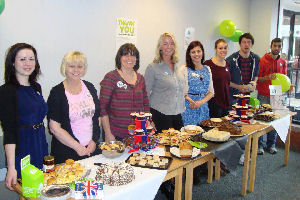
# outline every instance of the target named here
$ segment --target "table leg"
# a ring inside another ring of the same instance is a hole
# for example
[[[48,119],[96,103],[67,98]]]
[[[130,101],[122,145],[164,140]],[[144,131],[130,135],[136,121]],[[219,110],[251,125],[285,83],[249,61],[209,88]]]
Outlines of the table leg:
[[[27,200],[21,195],[19,195],[19,200]]]
[[[185,191],[185,200],[190,200],[192,199],[192,195],[193,181],[193,172],[194,168],[192,166],[188,165],[185,169],[186,169],[186,176]]]
[[[253,136],[252,147],[251,160],[250,173],[249,188],[249,192],[253,192],[254,190],[255,175],[256,161],[257,156],[258,140],[258,134],[254,134]]]
[[[208,161],[208,177],[207,181],[208,183],[212,183],[213,175],[213,159],[212,159]]]
[[[288,164],[289,155],[290,145],[290,138],[291,130],[292,120],[292,116],[290,119],[290,125],[286,139],[285,143],[285,147],[284,160],[284,166],[287,166]]]
[[[244,196],[246,195],[247,189],[248,176],[249,168],[250,153],[250,149],[251,145],[252,135],[249,135],[247,141],[245,148],[245,156],[243,172],[242,186],[241,195]]]
[[[220,180],[220,160],[218,159],[216,159],[215,166],[215,180]]]
[[[182,181],[183,167],[179,169],[178,168],[178,172],[176,176],[175,177],[175,187],[174,196],[174,200],[181,200],[182,188]]]

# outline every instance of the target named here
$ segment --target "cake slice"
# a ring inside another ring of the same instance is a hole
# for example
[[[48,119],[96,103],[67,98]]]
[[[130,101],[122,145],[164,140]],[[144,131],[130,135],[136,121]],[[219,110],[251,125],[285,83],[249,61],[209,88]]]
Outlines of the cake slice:
[[[191,158],[192,156],[193,147],[192,146],[189,142],[185,141],[180,143],[179,142],[180,157],[185,158]]]

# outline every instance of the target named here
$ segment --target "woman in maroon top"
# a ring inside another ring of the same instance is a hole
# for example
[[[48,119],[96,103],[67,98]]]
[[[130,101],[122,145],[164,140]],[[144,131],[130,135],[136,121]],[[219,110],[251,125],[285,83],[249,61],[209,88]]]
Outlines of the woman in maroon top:
[[[227,55],[228,50],[228,46],[225,40],[222,39],[218,39],[215,43],[215,48],[216,56],[209,60],[205,61],[205,63],[204,64],[210,67],[212,75],[213,83],[215,94],[213,98],[208,102],[209,107],[210,115],[211,118],[216,117],[222,117],[228,114],[228,109],[230,104],[229,95],[229,89],[230,79],[229,65],[225,58]]]
[[[141,74],[137,73],[139,66],[139,53],[136,47],[132,44],[126,43],[119,48],[115,59],[116,69],[106,74],[100,85],[101,86],[100,93],[100,118],[105,134],[105,141],[120,140],[129,136],[128,131],[128,125],[132,124],[130,113],[143,111],[144,112],[150,112],[149,102],[146,89],[144,78]]]

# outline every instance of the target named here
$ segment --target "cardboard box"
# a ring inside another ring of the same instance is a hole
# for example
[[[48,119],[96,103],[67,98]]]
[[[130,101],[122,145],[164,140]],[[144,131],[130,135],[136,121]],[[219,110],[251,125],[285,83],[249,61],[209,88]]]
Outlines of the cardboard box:
[[[22,193],[24,197],[32,197],[36,198],[40,196],[40,193],[43,187],[44,180],[44,176],[42,171],[37,168],[33,165],[30,164],[30,155],[28,155],[21,160],[21,167],[22,187]]]

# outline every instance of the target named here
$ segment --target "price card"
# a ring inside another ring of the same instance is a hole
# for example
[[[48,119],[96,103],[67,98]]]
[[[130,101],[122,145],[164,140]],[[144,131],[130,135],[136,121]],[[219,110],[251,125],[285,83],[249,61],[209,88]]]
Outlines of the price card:
[[[270,93],[270,95],[282,95],[282,86],[280,85],[269,85]]]

